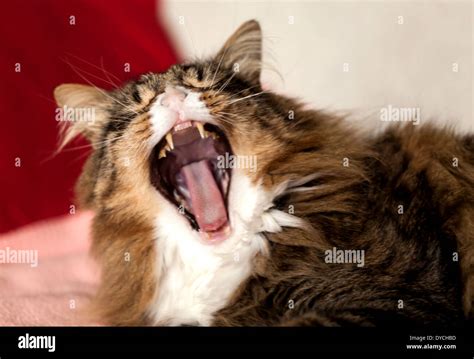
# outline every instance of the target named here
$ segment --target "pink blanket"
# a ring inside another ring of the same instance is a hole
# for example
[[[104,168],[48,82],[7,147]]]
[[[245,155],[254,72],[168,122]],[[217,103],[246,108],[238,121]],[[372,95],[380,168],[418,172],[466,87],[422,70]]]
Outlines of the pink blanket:
[[[0,236],[0,326],[17,325],[45,326],[52,325],[95,325],[94,321],[86,319],[81,310],[90,300],[96,289],[99,272],[97,266],[88,254],[90,243],[89,231],[92,214],[85,212],[53,219],[33,224]]]

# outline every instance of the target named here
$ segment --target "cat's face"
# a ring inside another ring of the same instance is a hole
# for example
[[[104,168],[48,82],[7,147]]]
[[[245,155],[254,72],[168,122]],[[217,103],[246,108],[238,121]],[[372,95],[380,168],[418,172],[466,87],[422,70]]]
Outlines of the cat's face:
[[[82,203],[99,211],[112,213],[116,218],[136,219],[143,222],[159,212],[179,214],[166,221],[177,221],[175,227],[187,227],[202,241],[215,244],[224,241],[236,231],[237,223],[242,222],[240,232],[246,232],[256,211],[263,212],[271,201],[267,195],[273,190],[260,191],[260,186],[272,162],[283,156],[286,111],[274,97],[262,90],[259,79],[261,63],[261,34],[259,25],[251,20],[240,27],[213,59],[194,63],[174,66],[162,74],[151,73],[112,92],[108,92],[92,87],[80,85],[62,85],[56,89],[55,96],[59,105],[77,108],[94,108],[94,118],[76,119],[66,132],[65,142],[80,133],[91,141],[94,151],[85,168],[78,188]]]

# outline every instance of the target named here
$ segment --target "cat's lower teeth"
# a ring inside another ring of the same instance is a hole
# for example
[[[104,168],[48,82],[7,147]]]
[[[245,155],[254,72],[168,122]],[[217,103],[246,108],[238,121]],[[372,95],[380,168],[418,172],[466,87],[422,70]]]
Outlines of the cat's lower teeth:
[[[189,206],[189,192],[185,191],[187,192],[187,195],[185,195],[175,190],[174,189],[173,193],[175,200],[180,206],[180,207],[189,211],[192,212],[191,208]],[[184,195],[185,198],[184,199],[182,195]],[[182,189],[178,190],[181,191],[181,190]]]
[[[189,199],[189,191],[183,186],[179,186],[178,189],[181,194],[187,199]]]
[[[227,172],[225,172],[223,178],[222,177],[221,182],[224,193],[227,193],[227,190],[229,182],[229,176]]]

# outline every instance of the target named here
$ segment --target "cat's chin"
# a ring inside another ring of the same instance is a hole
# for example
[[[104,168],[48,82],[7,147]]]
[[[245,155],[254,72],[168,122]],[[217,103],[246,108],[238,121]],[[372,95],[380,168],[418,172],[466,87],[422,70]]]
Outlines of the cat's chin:
[[[214,231],[211,232],[199,231],[200,236],[203,242],[209,244],[217,244],[222,242],[228,238],[230,237],[232,231],[229,223],[226,223],[221,229]]]
[[[169,201],[177,207],[179,212],[186,217],[194,230],[198,231],[203,241],[212,244],[221,242],[230,236],[232,230],[229,223],[227,204],[227,195],[230,183],[231,170],[222,159],[232,154],[230,146],[224,134],[216,127],[206,123],[191,121],[187,121],[178,124],[155,146],[150,161],[150,174],[151,182],[158,191]]]

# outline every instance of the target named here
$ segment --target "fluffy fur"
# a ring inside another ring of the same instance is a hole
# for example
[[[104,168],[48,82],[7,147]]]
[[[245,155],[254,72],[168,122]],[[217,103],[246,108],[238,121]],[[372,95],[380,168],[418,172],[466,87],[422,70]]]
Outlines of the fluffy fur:
[[[474,135],[459,136],[448,130],[428,126],[395,126],[374,137],[357,132],[342,119],[324,112],[306,109],[293,99],[262,90],[259,81],[261,62],[261,29],[256,21],[248,21],[237,30],[214,58],[173,67],[161,74],[151,73],[112,92],[81,85],[61,85],[54,91],[58,104],[73,107],[95,107],[96,119],[90,123],[74,122],[66,131],[64,144],[80,133],[91,141],[93,149],[77,185],[77,192],[81,205],[96,212],[93,227],[93,253],[102,266],[102,282],[94,305],[103,320],[112,325],[385,325],[393,322],[422,324],[459,322],[471,316],[474,285]],[[186,109],[194,120],[209,121],[223,130],[235,155],[257,156],[257,170],[234,169],[227,204],[233,235],[223,243],[213,246],[202,243],[185,218],[150,183],[150,158],[153,148],[173,126],[175,114],[161,105],[161,96],[167,86],[183,90],[189,97]],[[365,266],[326,263],[324,252],[332,248],[365,250]]]

